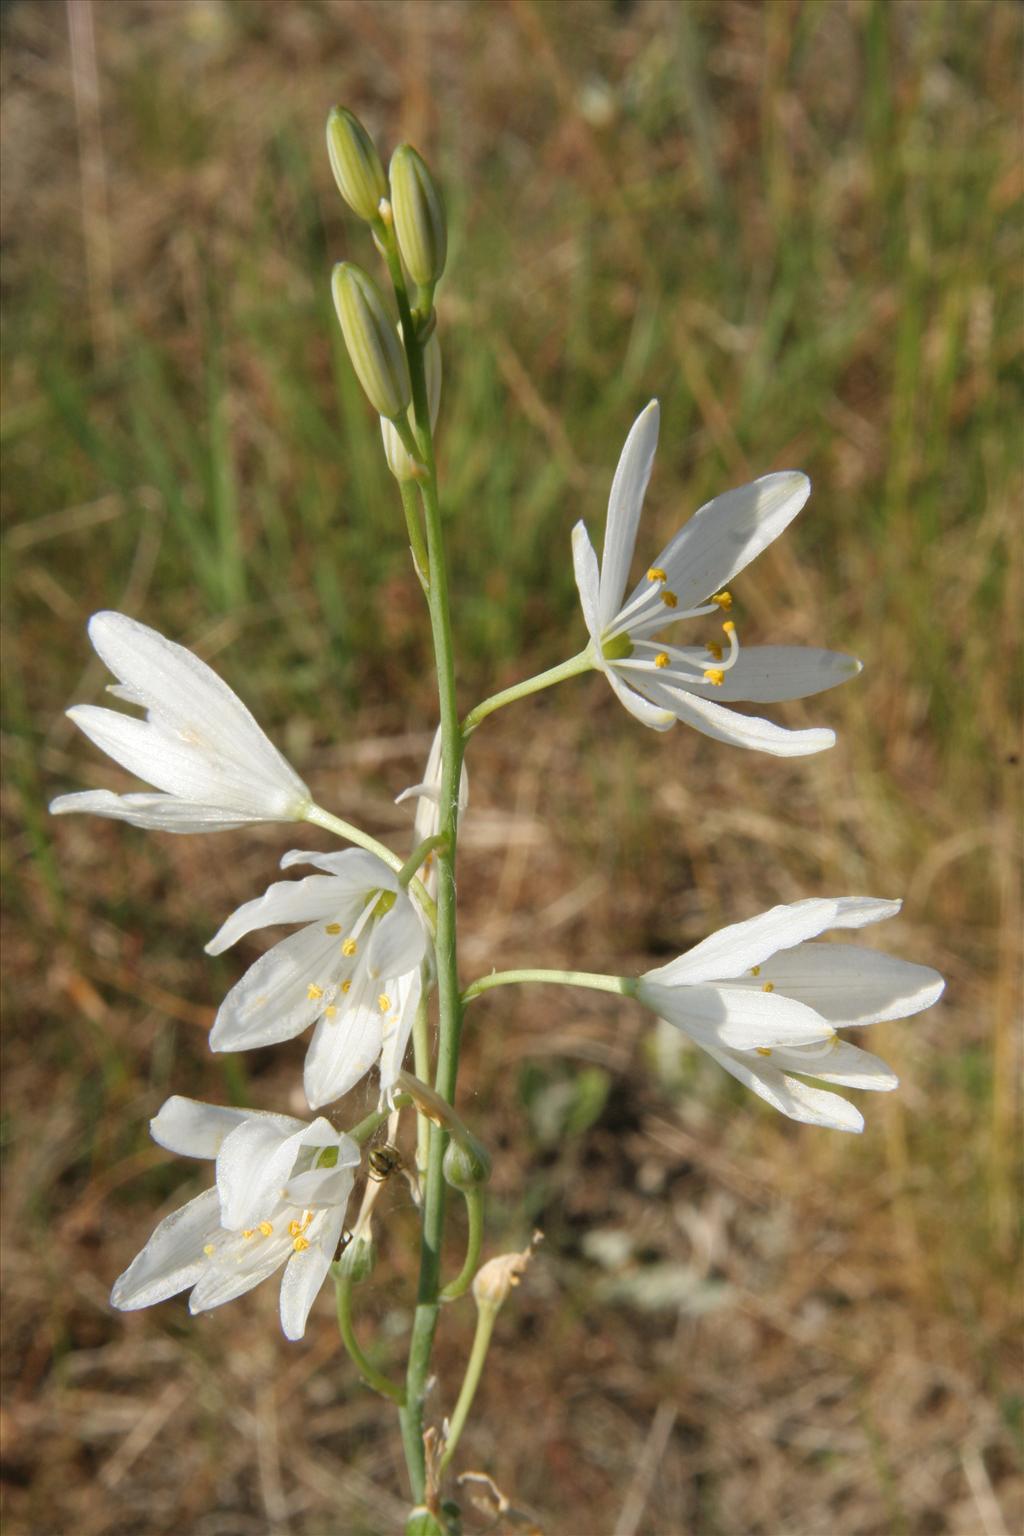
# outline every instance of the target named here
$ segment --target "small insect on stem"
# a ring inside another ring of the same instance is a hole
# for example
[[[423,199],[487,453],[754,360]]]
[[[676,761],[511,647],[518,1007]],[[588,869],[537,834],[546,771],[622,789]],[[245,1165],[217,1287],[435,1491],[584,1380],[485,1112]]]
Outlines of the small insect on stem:
[[[404,1167],[402,1155],[396,1147],[390,1143],[381,1147],[372,1149],[368,1157],[368,1177],[382,1183]]]

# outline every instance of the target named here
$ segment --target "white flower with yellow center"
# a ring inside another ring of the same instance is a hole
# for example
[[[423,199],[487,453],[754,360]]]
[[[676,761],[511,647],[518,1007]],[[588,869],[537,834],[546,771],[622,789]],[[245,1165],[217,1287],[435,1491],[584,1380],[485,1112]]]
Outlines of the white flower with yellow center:
[[[291,851],[281,861],[284,868],[307,862],[325,873],[272,884],[264,894],[238,908],[205,948],[217,955],[255,929],[274,924],[306,924],[257,960],[227,995],[218,1012],[209,1040],[214,1051],[231,1051],[273,1044],[296,1036],[311,1025],[317,1025],[305,1060],[304,1087],[310,1107],[316,1108],[340,1098],[379,1061],[381,1093],[390,1097],[404,1056],[421,991],[421,966],[429,944],[423,919],[393,873],[371,853],[352,849],[330,855]]]
[[[945,982],[934,969],[847,944],[807,942],[829,928],[858,928],[897,914],[902,903],[868,898],[808,899],[775,907],[752,919],[722,929],[685,954],[638,979],[636,997],[659,1016],[685,1033],[741,1082],[790,1119],[847,1131],[863,1130],[863,1117],[845,1098],[801,1082],[792,1072],[831,1085],[891,1091],[898,1080],[879,1058],[839,1038],[835,1030],[906,1017],[932,1005],[941,994]]]
[[[670,646],[653,638],[670,623],[728,613],[733,601],[725,585],[785,529],[807,500],[811,483],[800,471],[772,473],[706,503],[668,544],[624,603],[623,599],[657,442],[659,407],[653,400],[636,420],[624,445],[610,493],[601,568],[582,521],[572,530],[574,568],[595,667],[604,672],[620,701],[642,724],[664,731],[678,720],[715,739],[784,757],[817,752],[834,745],[835,733],[826,729],[787,730],[766,720],[722,707],[733,702],[769,703],[809,696],[849,679],[862,669],[856,658],[819,649],[777,646],[740,649],[734,621],[725,618],[722,639],[691,647]]]
[[[290,1116],[212,1106],[176,1096],[165,1103],[149,1127],[157,1144],[183,1156],[216,1159],[216,1185],[162,1220],[139,1255],[114,1284],[110,1301],[122,1311],[151,1306],[191,1287],[190,1312],[195,1313],[216,1307],[246,1292],[284,1265],[279,1298],[282,1329],[289,1340],[302,1339],[311,1307],[335,1256],[360,1155],[358,1144],[320,1117],[310,1125]]]
[[[100,611],[89,621],[89,635],[95,651],[120,682],[107,690],[120,699],[145,710],[145,719],[91,705],[76,705],[66,713],[99,748],[160,792],[117,794],[105,789],[62,795],[50,803],[52,813],[89,812],[142,827],[179,833],[218,831],[251,823],[302,820],[313,803],[309,790],[268,738],[234,692],[195,654],[126,615]]]

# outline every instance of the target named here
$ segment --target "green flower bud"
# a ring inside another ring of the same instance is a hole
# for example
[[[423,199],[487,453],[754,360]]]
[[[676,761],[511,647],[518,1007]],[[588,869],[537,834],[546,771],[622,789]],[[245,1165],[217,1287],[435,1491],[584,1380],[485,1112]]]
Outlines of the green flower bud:
[[[332,1267],[336,1277],[348,1279],[352,1284],[360,1284],[372,1275],[376,1262],[376,1247],[370,1238],[357,1237],[350,1241]]]
[[[398,147],[391,157],[389,175],[394,225],[402,257],[413,280],[421,286],[435,285],[444,270],[447,251],[447,231],[444,207],[440,192],[424,161],[412,147],[406,144]]]
[[[379,290],[370,277],[354,264],[346,262],[335,266],[332,276],[332,291],[336,310],[348,352],[359,380],[371,404],[380,415],[392,419],[400,415],[410,403],[411,387],[406,356]]]
[[[417,466],[402,443],[397,430],[391,421],[381,418],[381,425],[384,448],[390,471],[400,481],[407,481],[416,478]],[[440,344],[435,330],[431,335],[424,349],[424,366],[431,426],[432,430],[436,424],[440,402],[442,375]],[[408,413],[409,425],[413,426],[414,414],[411,407]]]
[[[461,1191],[466,1191],[486,1183],[491,1175],[491,1159],[485,1148],[471,1135],[463,1142],[451,1140],[446,1148],[443,1161],[443,1171],[446,1183]]]
[[[349,110],[335,106],[328,115],[326,132],[327,146],[332,170],[341,195],[356,214],[365,221],[372,222],[379,217],[378,208],[381,199],[387,196],[387,183],[382,163],[371,138],[359,120]]]

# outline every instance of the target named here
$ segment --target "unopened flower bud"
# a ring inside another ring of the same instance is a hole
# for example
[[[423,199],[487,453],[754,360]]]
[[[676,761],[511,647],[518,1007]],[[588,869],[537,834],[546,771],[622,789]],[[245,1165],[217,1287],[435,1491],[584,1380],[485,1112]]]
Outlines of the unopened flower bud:
[[[393,423],[382,417],[381,426],[384,448],[390,471],[400,481],[407,481],[416,478],[418,467],[405,448]],[[431,428],[435,426],[439,409],[442,371],[440,345],[436,331],[431,335],[424,348],[424,364]],[[413,426],[413,413],[410,407],[409,422]]]
[[[357,1235],[347,1245],[333,1267],[336,1278],[346,1279],[352,1284],[360,1284],[372,1275],[376,1262],[376,1248],[371,1238]]]
[[[535,1249],[542,1239],[543,1233],[536,1231],[526,1249],[521,1252],[501,1255],[485,1263],[477,1273],[472,1284],[473,1294],[479,1308],[492,1308],[496,1311],[503,1305],[512,1287],[518,1285],[532,1258]]]
[[[454,1188],[464,1192],[483,1185],[489,1180],[491,1172],[491,1159],[487,1151],[475,1137],[468,1136],[465,1141],[451,1140],[444,1153],[443,1171],[446,1182]]]
[[[359,120],[347,109],[335,106],[328,115],[326,132],[327,146],[332,170],[341,195],[358,216],[369,223],[379,218],[378,205],[387,194],[387,182],[382,163],[371,138]]]
[[[424,161],[412,146],[406,144],[398,147],[392,155],[389,170],[392,212],[401,255],[413,280],[421,286],[436,284],[444,269],[447,251],[447,229],[444,207],[440,192]]]
[[[335,266],[332,276],[332,291],[336,310],[353,367],[370,402],[380,415],[392,419],[404,412],[410,401],[411,387],[406,357],[380,291],[370,277],[354,264],[346,262]]]

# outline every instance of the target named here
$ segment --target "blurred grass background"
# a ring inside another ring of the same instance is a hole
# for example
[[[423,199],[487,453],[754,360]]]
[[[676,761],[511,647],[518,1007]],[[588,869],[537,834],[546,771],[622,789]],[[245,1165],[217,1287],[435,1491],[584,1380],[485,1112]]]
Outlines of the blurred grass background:
[[[101,606],[127,610],[199,650],[235,685],[326,804],[403,847],[409,824],[391,797],[418,776],[434,724],[427,627],[373,420],[348,370],[329,305],[331,262],[374,257],[332,188],[321,133],[332,101],[357,109],[385,148],[410,138],[446,184],[453,238],[440,307],[446,373],[440,437],[464,706],[579,647],[568,533],[580,514],[598,532],[617,451],[636,410],[657,393],[664,423],[638,559],[711,494],[776,467],[804,467],[816,486],[805,515],[734,587],[742,639],[825,643],[865,659],[858,682],[782,714],[839,729],[834,753],[791,763],[728,751],[680,729],[661,740],[628,720],[599,678],[580,681],[495,718],[474,739],[462,875],[464,973],[524,963],[639,970],[771,902],[828,893],[903,894],[906,909],[874,942],[947,975],[947,1000],[920,1019],[871,1031],[903,1083],[884,1103],[862,1095],[867,1134],[850,1140],[785,1123],[615,998],[507,992],[473,1005],[462,1109],[493,1145],[492,1252],[547,1234],[529,1279],[504,1313],[459,1470],[483,1470],[550,1535],[1016,1536],[1022,1529],[1018,1235],[1020,407],[1020,8],[1006,3],[751,3],[152,0],[14,1],[3,14],[4,564],[6,1527],[12,1536],[386,1532],[400,1523],[402,1472],[390,1411],[352,1378],[323,1297],[300,1347],[276,1332],[274,1286],[192,1323],[180,1302],[128,1318],[109,1312],[107,1290],[161,1215],[205,1177],[153,1148],[145,1123],[170,1091],[294,1110],[301,1042],[240,1058],[211,1057],[204,1038],[218,999],[258,947],[210,962],[201,946],[231,907],[264,887],[294,832],[175,839],[44,813],[54,792],[123,782],[61,715],[103,689],[83,624]],[[410,1197],[397,1179],[385,1190],[381,1262],[359,1319],[366,1345],[387,1365],[401,1359],[414,1281]],[[450,1412],[473,1325],[469,1303],[444,1316],[433,1411]]]

